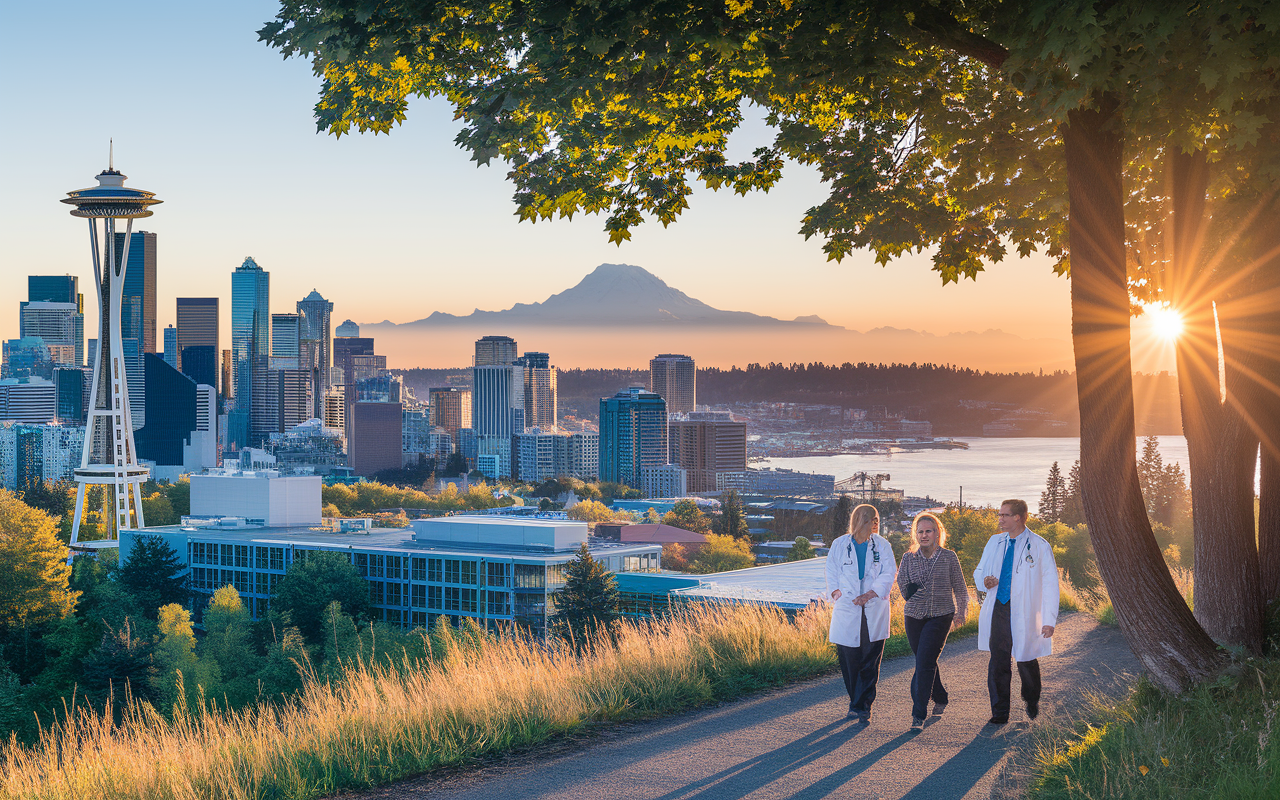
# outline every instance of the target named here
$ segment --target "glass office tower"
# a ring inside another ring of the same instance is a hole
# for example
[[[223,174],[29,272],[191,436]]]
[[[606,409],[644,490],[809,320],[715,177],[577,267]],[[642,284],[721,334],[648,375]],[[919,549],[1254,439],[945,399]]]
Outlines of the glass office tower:
[[[219,336],[219,297],[180,297],[176,299],[178,368],[197,382],[217,387],[216,370],[214,379],[206,380],[204,375],[196,376],[189,371],[184,359],[186,349],[194,347],[209,347],[216,354],[220,351]],[[229,387],[220,387],[225,393]]]
[[[632,387],[617,393],[614,397],[600,399],[599,446],[599,478],[603,481],[619,482],[639,488],[642,469],[660,467],[668,463],[668,430],[667,405],[662,396],[639,387]]]
[[[255,371],[267,370],[270,346],[269,273],[261,268],[252,257],[246,257],[241,266],[236,269],[232,276],[232,377],[234,384],[234,408],[228,421],[230,444],[237,449],[254,445],[250,440]]]

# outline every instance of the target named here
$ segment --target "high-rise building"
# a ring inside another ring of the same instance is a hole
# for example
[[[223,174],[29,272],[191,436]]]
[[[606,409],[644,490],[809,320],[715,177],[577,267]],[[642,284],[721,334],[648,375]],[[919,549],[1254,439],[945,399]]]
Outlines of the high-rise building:
[[[72,477],[75,468],[79,463],[79,452],[83,449],[84,427],[47,424],[29,425],[0,420],[0,488],[23,491],[32,488],[40,481],[58,481]]]
[[[124,280],[122,299],[121,334],[123,339],[138,339],[140,343],[140,353],[157,353],[157,234],[142,231],[132,232]],[[116,233],[116,258],[118,263],[124,252],[124,233]]]
[[[668,463],[668,447],[667,406],[663,397],[640,387],[631,387],[610,398],[602,398],[600,402],[599,463],[598,477],[603,481],[619,482],[638,488],[641,484],[642,469],[660,467]]]
[[[0,378],[15,378],[38,377],[51,380],[56,364],[50,349],[39,336],[29,336],[20,339],[6,340],[0,346]],[[65,347],[61,352],[65,355]]]
[[[344,393],[341,387],[329,391],[324,397],[323,415],[322,419],[324,427],[328,428],[337,429],[341,431],[345,430],[345,410]]]
[[[309,295],[297,303],[296,307],[299,317],[300,366],[311,370],[314,393],[314,417],[322,416],[323,395],[331,389],[330,372],[333,365],[332,350],[331,318],[333,303],[323,297],[314,289]]]
[[[669,422],[669,443],[670,461],[686,471],[689,492],[717,492],[717,473],[746,471],[746,423],[732,421],[729,413],[709,412],[696,412],[688,415],[672,416]]]
[[[181,353],[182,372],[198,384],[203,384],[215,387],[219,384],[218,375],[217,352],[214,347],[206,345],[187,346]]]
[[[549,353],[527,352],[514,362],[524,370],[524,391],[525,423],[527,427],[537,427],[547,431],[558,426],[557,389],[557,369],[550,365]]]
[[[251,257],[247,257],[232,275],[232,369],[235,388],[233,409],[229,423],[229,437],[234,448],[240,448],[257,445],[258,440],[253,437],[251,420],[254,406],[255,373],[267,371],[270,348],[269,276]]]
[[[53,381],[55,385],[56,397],[56,416],[59,423],[69,425],[85,425],[92,377],[92,369],[84,367],[59,367],[54,370]]]
[[[514,477],[522,481],[539,482],[561,476],[569,476],[582,479],[594,477],[598,466],[598,435],[594,433],[568,433],[556,431],[544,431],[535,427],[513,437]]]
[[[443,469],[453,450],[452,437],[443,428],[431,425],[429,410],[423,409],[404,409],[402,413],[402,453],[405,466],[410,466],[427,459],[434,459],[439,470]]]
[[[309,420],[313,409],[311,375],[309,370],[272,368],[255,375],[254,407],[252,419],[254,438],[264,441],[273,433],[281,433]]]
[[[272,313],[271,318],[271,345],[270,354],[273,359],[298,359],[299,355],[300,325],[300,314],[294,313]]]
[[[435,427],[440,427],[447,431],[456,444],[461,429],[469,429],[472,424],[472,389],[453,387],[429,388],[429,403],[431,424]]]
[[[78,366],[84,363],[84,316],[82,312],[82,302],[27,301],[20,304],[19,321],[19,337],[39,336],[51,350],[51,356],[56,363],[71,366]]]
[[[77,305],[77,310],[83,313],[83,294],[79,293],[78,277],[69,274],[58,276],[28,276],[28,302],[37,302],[73,303]]]
[[[224,349],[220,351],[219,374],[219,383],[224,400],[234,400],[234,369],[232,353],[231,349]]]
[[[473,367],[472,412],[472,426],[477,436],[493,436],[509,439],[514,434],[525,430],[524,368],[509,364],[499,364]]]
[[[11,420],[21,423],[35,424],[52,423],[57,419],[57,399],[56,386],[53,381],[38,377],[0,379],[0,420]]]
[[[350,426],[348,438],[348,462],[356,476],[370,476],[387,469],[400,469],[403,465],[403,406],[401,402],[401,383],[398,377],[381,375],[362,380],[348,387],[348,398],[355,401],[348,403]]]
[[[661,354],[650,360],[651,378],[651,390],[660,395],[666,400],[669,413],[692,413],[696,407],[696,370],[694,360],[688,356],[675,354]]]
[[[139,458],[155,462],[159,466],[181,466],[183,462],[183,448],[188,442],[190,432],[196,429],[197,397],[196,383],[151,352],[144,355],[147,401],[150,405],[147,411],[147,424],[134,433]]]
[[[177,341],[177,329],[172,324],[163,329],[163,359],[167,364],[175,369],[179,369],[179,355]]]
[[[218,387],[216,364],[219,351],[219,299],[215,297],[180,297],[176,299],[178,368],[198,383],[204,383]],[[192,347],[211,347],[214,353],[214,376],[212,381],[206,379],[206,375],[196,375],[189,371],[184,359],[185,351]],[[230,391],[227,386],[222,386],[223,393]]]
[[[517,357],[517,344],[515,340],[506,336],[485,336],[475,342],[475,353],[473,366],[477,367],[495,365],[510,365],[514,363]]]

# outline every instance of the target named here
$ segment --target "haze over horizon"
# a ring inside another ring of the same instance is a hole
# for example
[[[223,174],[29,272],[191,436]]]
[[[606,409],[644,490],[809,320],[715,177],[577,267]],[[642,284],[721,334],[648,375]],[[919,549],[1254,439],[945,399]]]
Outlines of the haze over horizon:
[[[0,287],[0,330],[13,337],[27,274],[77,274],[87,295],[92,294],[85,230],[57,201],[106,166],[107,139],[115,138],[117,168],[165,202],[139,227],[158,233],[158,326],[172,324],[176,296],[219,296],[224,341],[230,343],[230,274],[248,254],[272,274],[272,310],[288,311],[313,288],[335,303],[334,320],[410,322],[439,311],[458,315],[531,303],[568,289],[600,263],[633,263],[714,308],[788,319],[813,315],[854,332],[890,328],[923,332],[942,342],[956,332],[997,330],[1020,340],[1054,340],[1067,349],[1042,360],[1003,350],[1011,340],[970,342],[963,348],[908,349],[913,360],[1045,366],[1070,360],[1069,285],[1042,255],[990,264],[979,280],[944,287],[929,267],[929,252],[912,254],[882,268],[864,251],[838,264],[826,261],[819,240],[805,241],[797,232],[805,211],[826,194],[815,170],[791,164],[779,186],[768,194],[695,191],[688,211],[668,229],[649,221],[621,248],[608,244],[599,216],[533,224],[517,223],[504,167],[478,169],[451,141],[458,127],[444,101],[413,101],[408,122],[386,137],[356,134],[339,139],[316,133],[312,113],[318,82],[306,61],[284,60],[257,40],[255,31],[278,10],[270,0],[238,0],[214,7],[180,6],[149,0],[104,17],[87,3],[62,6],[9,4],[0,15],[0,65],[24,79],[6,83],[4,100],[40,124],[6,126],[0,133],[3,152],[24,154],[7,165],[10,190],[0,200],[0,230],[7,240]],[[617,366],[645,361],[658,350],[688,351],[707,365],[758,361],[879,360],[875,348],[799,337],[637,341],[600,330],[587,337],[521,341],[521,347],[550,351],[560,366]],[[137,70],[111,96],[83,77],[107,40],[165,67]],[[455,366],[471,346],[465,338],[401,344],[389,335],[386,349],[393,367],[415,360]],[[731,141],[731,157],[745,156],[770,136],[759,113],[747,108],[749,121]],[[1172,369],[1172,360],[1138,356],[1139,370]],[[1135,348],[1143,348],[1142,321],[1135,321]]]

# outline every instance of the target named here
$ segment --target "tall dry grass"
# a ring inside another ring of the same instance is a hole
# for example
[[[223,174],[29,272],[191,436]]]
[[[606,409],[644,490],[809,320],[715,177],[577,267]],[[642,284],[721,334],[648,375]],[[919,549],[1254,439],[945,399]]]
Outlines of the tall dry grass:
[[[623,622],[612,638],[599,637],[581,654],[565,646],[512,637],[492,638],[473,630],[447,636],[429,661],[374,667],[356,664],[337,682],[309,681],[300,695],[284,704],[228,713],[205,707],[177,708],[171,721],[144,704],[129,708],[118,725],[110,715],[81,710],[45,732],[32,748],[11,742],[0,751],[0,798],[207,800],[254,798],[313,798],[344,789],[376,785],[517,746],[533,744],[595,722],[651,717],[829,670],[835,660],[827,638],[829,609],[811,609],[791,620],[775,609],[750,605],[698,605],[664,620]]]

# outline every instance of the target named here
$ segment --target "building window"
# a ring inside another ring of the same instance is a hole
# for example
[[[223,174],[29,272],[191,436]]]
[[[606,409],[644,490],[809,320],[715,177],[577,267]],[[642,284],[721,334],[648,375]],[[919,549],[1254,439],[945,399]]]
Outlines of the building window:
[[[428,582],[442,582],[442,559],[434,558],[428,559]]]
[[[487,613],[491,615],[510,615],[510,607],[509,594],[504,591],[486,591],[487,603]]]
[[[269,569],[282,571],[285,569],[284,560],[284,548],[280,547],[271,547],[269,557]]]
[[[265,547],[255,547],[256,553],[255,568],[259,570],[268,570],[269,558],[268,554],[269,548]]]
[[[401,584],[397,582],[387,582],[385,585],[385,605],[389,606],[398,607],[402,606],[401,597]]]
[[[228,544],[224,544],[220,546],[221,548],[221,566],[233,566],[234,561],[233,556],[233,546]]]
[[[195,542],[191,544],[191,564],[201,564],[205,563],[205,544],[201,542]]]
[[[444,590],[444,611],[456,611],[460,610],[460,605],[461,601],[460,594],[462,590],[454,587],[446,587]]]
[[[427,587],[423,585],[415,585],[411,587],[412,600],[411,598],[411,605],[415,608],[426,608],[426,591]]]
[[[446,560],[444,564],[444,582],[456,584],[460,583],[460,568],[461,562],[457,560]]]
[[[516,588],[545,588],[546,570],[541,564],[514,564],[514,579]]]
[[[250,572],[240,570],[236,570],[232,573],[234,587],[242,596],[250,592]],[[246,552],[246,562],[248,557]]]
[[[411,614],[413,627],[425,627],[427,623],[427,614],[423,612],[413,611]]]
[[[269,594],[269,589],[268,582],[269,574],[265,572],[257,572],[255,575],[256,593],[260,595],[265,595]]]
[[[373,554],[369,556],[369,569],[371,577],[385,577],[384,566],[384,557],[381,555]]]
[[[430,586],[426,588],[428,601],[427,606],[429,609],[442,610],[442,587],[436,586]]]
[[[250,565],[250,561],[249,546],[245,545],[236,545],[234,554],[235,562],[234,566],[238,568],[248,569]]]
[[[471,588],[465,588],[460,590],[460,611],[467,612],[473,614],[477,612],[477,598],[478,590]]]
[[[460,582],[465,585],[477,585],[477,563],[473,561],[463,561],[461,564],[461,578]]]
[[[560,564],[552,564],[547,566],[547,586],[552,587],[562,586],[565,582],[563,571],[565,565],[562,563]]]
[[[412,560],[412,580],[416,582],[424,582],[427,580],[426,571],[426,558],[413,557]]]
[[[401,557],[397,556],[386,556],[386,578],[391,579],[398,580],[402,578],[401,571]]]
[[[382,605],[384,602],[384,584],[380,581],[369,581],[370,601],[373,605]]]
[[[487,586],[505,587],[509,586],[509,564],[505,562],[488,562],[486,565],[486,582]]]
[[[635,572],[641,570],[641,561],[640,556],[626,556],[624,560],[623,571],[626,572]]]
[[[370,575],[369,564],[369,558],[368,554],[362,553],[357,553],[355,556],[355,564],[358,574],[363,577],[367,577]]]
[[[284,575],[274,574],[269,574],[269,591],[273,596],[279,583],[283,579]]]

